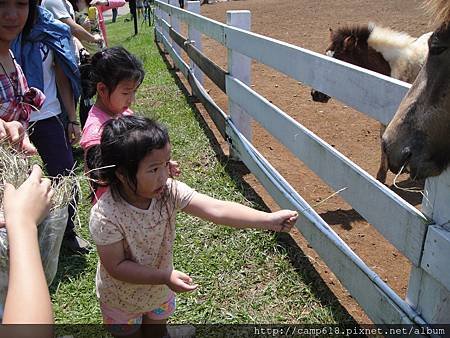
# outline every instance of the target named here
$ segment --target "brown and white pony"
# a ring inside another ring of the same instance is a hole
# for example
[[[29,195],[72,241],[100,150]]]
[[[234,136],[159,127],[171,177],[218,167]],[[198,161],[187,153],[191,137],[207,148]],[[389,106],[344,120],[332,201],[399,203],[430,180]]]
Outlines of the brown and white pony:
[[[403,99],[394,117],[387,127],[382,139],[384,149],[388,158],[389,168],[394,172],[398,172],[405,164],[409,169],[411,178],[420,179],[438,175],[447,168],[450,162],[450,0],[429,0],[425,2],[432,16],[437,22],[437,27],[428,41],[429,52],[425,63],[409,91]]]
[[[413,82],[420,70],[425,60],[428,50],[427,41],[431,33],[427,33],[418,38],[412,37],[406,33],[397,31],[370,23],[367,25],[358,25],[343,27],[335,31],[330,29],[330,38],[331,42],[325,53],[328,56],[401,80],[409,83]],[[386,156],[381,150],[380,166],[376,176],[378,181],[385,183],[388,166]],[[327,103],[330,98],[329,96],[312,88],[311,95],[314,101]],[[380,137],[384,132],[385,126],[381,124],[380,131]]]

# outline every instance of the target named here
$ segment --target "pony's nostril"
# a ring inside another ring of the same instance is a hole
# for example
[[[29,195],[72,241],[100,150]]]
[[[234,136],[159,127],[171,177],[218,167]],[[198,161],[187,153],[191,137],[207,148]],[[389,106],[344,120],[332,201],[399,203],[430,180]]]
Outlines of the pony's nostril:
[[[404,148],[401,153],[402,164],[405,164],[410,158],[412,154],[411,150],[412,149],[408,146]]]

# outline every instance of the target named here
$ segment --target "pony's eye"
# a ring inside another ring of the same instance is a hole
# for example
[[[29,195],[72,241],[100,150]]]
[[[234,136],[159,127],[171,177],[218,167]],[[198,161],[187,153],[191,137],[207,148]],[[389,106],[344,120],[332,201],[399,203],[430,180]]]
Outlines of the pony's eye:
[[[431,45],[429,51],[430,54],[433,55],[438,55],[444,52],[448,47],[444,46],[435,46]]]

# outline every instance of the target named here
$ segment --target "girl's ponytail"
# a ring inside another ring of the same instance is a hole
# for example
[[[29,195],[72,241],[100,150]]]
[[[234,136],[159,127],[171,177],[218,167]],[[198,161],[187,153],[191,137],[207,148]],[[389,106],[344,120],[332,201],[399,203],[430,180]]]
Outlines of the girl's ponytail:
[[[97,84],[100,82],[104,83],[111,94],[121,81],[128,80],[132,80],[137,82],[140,84],[143,80],[145,74],[142,63],[137,58],[122,47],[111,47],[96,53],[92,56],[90,64],[89,63],[84,71],[80,66],[80,71],[85,72],[86,76],[85,91],[85,95],[89,98],[93,97],[96,93]]]
[[[88,99],[93,98],[96,94],[96,84],[92,79],[92,65],[91,63],[88,63],[80,65],[79,70],[80,68],[81,81],[81,85],[83,92],[83,96]]]

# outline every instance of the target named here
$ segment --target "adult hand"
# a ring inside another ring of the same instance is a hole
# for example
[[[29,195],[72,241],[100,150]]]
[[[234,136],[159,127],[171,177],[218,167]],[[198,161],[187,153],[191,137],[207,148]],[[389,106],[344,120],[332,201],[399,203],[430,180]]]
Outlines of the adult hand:
[[[270,214],[269,213],[270,217],[271,228],[273,231],[282,232],[289,232],[295,223],[298,217],[298,213],[294,211],[290,210],[279,210],[281,211],[274,212]]]
[[[86,17],[84,21],[81,24],[81,26],[85,29],[90,32],[91,30],[91,21]]]
[[[172,270],[171,274],[167,283],[168,287],[173,291],[177,293],[193,291],[194,290],[199,286],[195,284],[192,284],[192,278],[186,274],[182,272],[176,270]]]
[[[80,141],[81,137],[81,127],[77,124],[69,122],[67,129],[67,131],[69,138],[70,144],[72,145],[76,144]]]
[[[27,180],[17,189],[9,183],[5,184],[4,196],[3,199],[5,220],[7,229],[10,230],[10,227],[24,226],[35,226],[41,223],[43,219],[47,216],[51,205],[51,199],[54,193],[49,179],[42,177],[42,171],[39,166],[34,165],[31,173]]]
[[[0,119],[0,140],[8,139],[8,141],[17,151],[22,152],[28,155],[33,155],[37,153],[36,149],[30,141],[28,136],[23,126],[20,122],[16,121],[12,121],[8,122]]]

